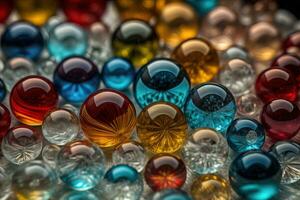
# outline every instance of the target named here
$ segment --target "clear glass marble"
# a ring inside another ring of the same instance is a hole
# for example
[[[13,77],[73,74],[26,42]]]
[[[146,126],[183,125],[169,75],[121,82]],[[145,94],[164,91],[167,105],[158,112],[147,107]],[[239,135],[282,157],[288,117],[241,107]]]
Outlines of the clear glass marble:
[[[275,14],[274,18],[274,22],[283,35],[283,36],[287,36],[288,34],[292,32],[297,19],[290,11],[282,9],[279,9]]]
[[[59,152],[61,148],[59,146],[52,144],[51,144],[44,146],[44,147],[42,151],[42,157],[43,161],[49,165],[54,168],[56,167],[56,160]]]
[[[204,128],[205,129],[198,129],[189,137],[188,141],[184,147],[182,151],[183,157],[188,167],[194,172],[199,174],[208,173],[212,173],[216,172],[221,169],[224,165],[227,159],[228,151],[228,146],[226,141],[222,135],[212,129],[208,129]]]
[[[242,116],[247,117],[257,118],[261,110],[263,105],[259,98],[255,95],[251,93],[243,95],[237,98],[237,108],[238,115]]]
[[[223,65],[230,61],[230,60],[237,59],[243,60],[248,63],[251,63],[251,59],[249,54],[247,50],[244,48],[240,46],[235,45],[229,48],[222,54],[221,61],[223,64]]]
[[[78,116],[79,112],[79,108],[71,104],[67,103],[66,103],[62,105],[61,108],[66,109],[74,113]]]
[[[53,76],[53,74],[57,65],[57,64],[53,59],[49,58],[44,58],[46,59],[41,59],[37,64],[37,72],[38,74],[47,78],[50,80],[52,80]]]
[[[7,196],[8,190],[10,187],[10,181],[9,177],[4,168],[0,167],[0,192],[1,190],[0,195],[0,200],[3,196],[3,199],[6,194]]]
[[[76,137],[80,130],[80,126],[78,117],[74,113],[69,110],[65,109],[58,109],[51,111],[45,118],[42,125],[42,132],[46,140],[50,142],[51,143],[59,145],[63,145],[71,141]]]

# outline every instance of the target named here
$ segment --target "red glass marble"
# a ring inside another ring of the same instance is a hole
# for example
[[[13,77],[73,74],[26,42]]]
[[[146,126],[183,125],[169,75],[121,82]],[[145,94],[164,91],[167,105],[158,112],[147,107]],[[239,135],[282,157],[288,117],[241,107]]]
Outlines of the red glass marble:
[[[257,96],[265,103],[267,103],[273,100],[278,99],[285,99],[291,101],[295,101],[297,97],[297,92],[298,90],[296,81],[293,75],[287,70],[283,68],[273,67],[274,68],[269,68],[260,73],[256,80],[255,88]]]
[[[269,137],[274,140],[286,140],[291,138],[297,134],[300,129],[300,112],[299,108],[296,104],[286,100],[282,99],[278,99],[272,101],[264,106],[262,111],[261,114],[261,122],[263,125]]]
[[[156,191],[164,189],[175,189],[179,188],[185,183],[187,171],[184,162],[179,158],[173,155],[169,154],[158,154],[154,156],[153,156],[147,163],[145,167],[144,177],[146,182],[153,191]]]
[[[89,26],[95,22],[99,21],[106,8],[106,4],[107,0],[61,0],[61,2],[62,8],[65,14],[69,21],[76,23],[82,26]]]
[[[11,109],[16,118],[21,122],[28,125],[35,126],[41,125],[43,121],[44,117],[48,112],[56,107],[58,103],[58,94],[52,82],[44,77],[38,76],[32,75],[34,76],[28,76],[18,81],[13,88],[10,97],[10,103]]]
[[[0,103],[0,142],[4,136],[5,136],[7,132],[10,127],[11,121],[11,116],[9,111],[6,106]]]
[[[14,6],[13,5],[13,1],[9,0],[0,0],[0,23],[4,23],[8,18],[9,17],[11,12],[12,12]]]
[[[286,53],[297,54],[295,55],[300,56],[300,31],[295,31],[297,32],[292,33],[283,41],[282,46],[282,50]]]
[[[300,61],[299,57],[296,56],[291,54],[283,54],[274,59],[273,64],[272,62],[271,67],[280,67],[289,70],[294,76],[296,80],[298,87],[300,87]]]

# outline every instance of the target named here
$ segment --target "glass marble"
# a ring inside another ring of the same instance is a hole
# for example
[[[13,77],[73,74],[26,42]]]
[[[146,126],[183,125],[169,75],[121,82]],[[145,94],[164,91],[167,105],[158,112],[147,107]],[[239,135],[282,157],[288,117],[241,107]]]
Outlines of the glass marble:
[[[131,167],[130,166],[121,164],[122,165],[116,165],[111,167],[106,173],[102,182],[101,180],[101,191],[100,193],[108,200],[138,200],[141,198],[143,191],[143,181],[141,175],[137,172],[135,168]]]
[[[135,76],[135,69],[130,60],[124,58],[118,57],[114,57],[110,59],[103,65],[102,69],[102,73],[101,73],[103,81],[106,87],[118,90],[124,90],[128,88],[133,81],[133,80]]]
[[[194,172],[200,174],[217,172],[219,170],[223,167],[227,159],[228,151],[228,146],[226,141],[224,137],[219,133],[211,129],[204,128],[206,129],[199,129],[195,131],[190,135],[188,140],[184,147],[183,146],[182,154],[186,164]]]
[[[19,167],[16,171],[12,177],[12,190],[16,193],[17,199],[35,200],[44,199],[50,199],[55,193],[56,185],[58,184],[58,180],[55,171],[45,163],[41,161],[37,160],[36,161],[32,161],[25,164]]]
[[[43,144],[43,139],[41,133],[33,128],[28,126],[22,125],[21,126],[17,126],[12,128],[8,130],[7,134],[3,137],[1,149],[3,154],[6,159],[15,164],[19,165],[28,161],[36,159],[40,154],[42,150]]]
[[[58,1],[56,0],[18,0],[16,1],[15,2],[15,6],[19,17],[23,20],[28,21],[34,24],[39,26],[43,25],[47,22],[49,18],[55,14],[58,6]]]
[[[229,90],[225,87],[219,84],[210,82],[212,83],[207,83],[201,84],[193,88],[190,93],[185,105],[185,115],[189,125],[192,129],[204,127],[214,129],[222,133],[226,131],[229,125],[235,117],[236,109],[236,105],[235,100],[233,96]]]
[[[206,200],[204,199],[211,200],[230,200],[231,198],[231,189],[230,185],[227,180],[220,176],[215,174],[208,174],[200,176],[192,183],[191,190],[191,194],[194,200]]]
[[[59,109],[53,110],[46,115],[43,122],[42,127],[42,132],[45,139],[49,142],[53,144],[60,145],[64,145],[69,142],[76,138],[77,135],[80,131],[80,125],[79,120],[76,115],[72,112],[68,110],[59,108],[61,109]]]
[[[55,70],[53,77],[54,84],[59,93],[67,102],[75,104],[79,104],[83,102],[90,94],[94,92],[99,88],[100,82],[101,77],[97,67],[92,61],[84,57],[78,56],[73,56],[65,59],[59,63]]]
[[[248,93],[237,98],[237,111],[238,115],[245,117],[247,117],[256,118],[260,113],[262,106],[263,106],[262,103],[259,98],[255,95],[251,93]]]
[[[38,75],[43,76],[48,79],[51,80],[53,79],[53,75],[55,70],[57,66],[57,64],[54,59],[48,57],[44,59],[42,59],[36,63],[37,73]]]
[[[135,79],[133,87],[135,98],[140,107],[143,108],[148,105],[152,103],[160,101],[169,102],[179,107],[179,108],[183,108],[185,102],[189,92],[190,88],[190,83],[189,78],[185,70],[179,65],[171,60],[166,59],[162,58],[163,59],[157,59],[152,61],[143,67],[139,70]]]
[[[85,140],[80,141],[76,141],[69,143],[62,148],[58,154],[57,159],[57,165],[58,173],[62,181],[69,187],[75,190],[80,191],[85,191],[95,187],[102,179],[104,175],[105,171],[105,158],[103,153],[101,149],[95,145]]]
[[[10,113],[8,109],[4,104],[0,103],[0,142],[4,136],[5,136],[7,132],[10,127],[11,121],[11,117]]]
[[[125,142],[120,145],[113,151],[112,156],[112,160],[114,165],[121,164],[125,164],[135,168],[139,173],[143,170],[146,163],[147,159],[146,153],[143,146],[139,143],[134,141],[129,141],[131,142]]]
[[[259,74],[256,80],[255,86],[256,94],[264,103],[267,103],[273,100],[278,99],[283,99],[291,101],[295,101],[297,99],[297,95],[298,91],[297,84],[295,78],[291,72],[283,68],[273,67],[265,70]]]
[[[230,125],[227,130],[226,135],[227,141],[232,150],[239,153],[251,150],[256,150],[261,149],[264,144],[265,140],[265,136],[264,127],[257,120],[249,118],[238,118],[240,119],[235,119]]]
[[[42,153],[42,157],[43,161],[53,168],[55,169],[56,167],[56,160],[59,152],[61,148],[59,146],[52,144],[48,144],[43,147]]]
[[[220,68],[219,62],[219,58],[216,50],[209,41],[203,38],[192,38],[184,41],[175,48],[170,57],[183,66],[183,67],[187,72],[189,76],[190,80],[193,85],[201,83],[206,82],[214,78],[217,74]]]
[[[87,27],[91,25],[91,24],[100,20],[106,9],[107,0],[62,0],[60,1],[62,9],[68,20],[68,21]]]
[[[7,26],[4,32],[1,37],[1,42],[0,40],[2,52],[6,59],[17,57],[24,57],[33,60],[37,60],[40,56],[44,47],[44,39],[42,34],[39,28],[35,26],[30,23],[21,21],[17,21]]]
[[[155,27],[160,39],[168,46],[173,47],[177,46],[181,42],[189,38],[196,37],[199,29],[199,25],[197,15],[194,9],[190,5],[183,2],[176,2],[167,4],[161,11],[157,19],[157,22]]]
[[[251,64],[252,61],[249,54],[247,50],[241,46],[235,45],[231,46],[231,47],[224,51],[221,57],[221,61],[223,64],[223,65],[228,63],[230,61],[234,59],[237,59],[245,61],[247,63]]]
[[[282,43],[282,50],[286,53],[294,54],[300,57],[300,31],[296,31],[288,35]]]
[[[111,41],[112,49],[114,55],[126,58],[130,60],[136,68],[139,68],[148,62],[153,59],[158,51],[158,37],[154,29],[147,23],[143,21],[139,20],[127,20],[120,24],[113,33]]]
[[[226,65],[224,66],[223,67],[219,74],[219,79],[221,84],[227,87],[234,95],[239,96],[249,91],[253,85],[256,77],[255,74],[254,67],[250,64],[243,60],[239,59],[233,59],[229,61],[228,61]]]
[[[6,88],[6,86],[3,80],[0,78],[0,102],[1,102],[5,99],[7,91]]]
[[[154,193],[153,198],[150,200],[192,200],[192,198],[185,192],[179,189],[167,189]]]
[[[197,12],[198,15],[202,17],[203,16],[204,16],[212,10],[216,8],[219,4],[219,0],[187,0],[187,4],[188,3],[194,7]]]
[[[4,168],[0,167],[0,188],[1,192],[0,194],[0,198],[5,199],[6,196],[7,198],[7,193],[9,193],[11,189],[10,187],[11,185],[10,186],[10,181],[11,181],[9,176]]]
[[[291,30],[294,30],[294,26],[296,23],[297,18],[290,11],[283,9],[278,9],[280,10],[276,11],[274,18],[274,22],[275,24],[279,29],[283,35],[284,36],[285,36],[291,32]]]
[[[179,150],[184,144],[186,140],[187,136],[187,132],[188,126],[183,112],[179,108],[172,104],[168,103],[161,102],[157,102],[145,107],[139,115],[137,121],[136,131],[139,139],[145,148],[153,153],[173,153]]]
[[[67,23],[61,23],[55,26],[51,29],[49,33],[49,37],[47,46],[49,54],[53,57],[54,57],[55,61],[59,62],[68,57],[71,56],[77,55],[77,56],[86,54],[88,47],[88,36],[85,30],[74,24],[65,22]]]
[[[150,188],[154,191],[158,191],[164,189],[179,189],[185,182],[187,174],[187,171],[184,162],[179,158],[171,154],[157,154],[152,157],[147,163],[144,172],[144,177],[146,182]]]
[[[14,6],[14,2],[13,1],[1,0],[0,1],[0,23],[4,23],[8,18],[13,10]]]
[[[60,200],[100,200],[100,198],[98,198],[95,194],[90,191],[68,191],[62,195],[61,196],[59,199]]]
[[[246,42],[246,46],[249,51],[250,55],[256,60],[262,62],[267,62],[274,58],[279,51],[281,38],[280,34],[277,28],[270,23],[266,22],[259,22],[250,26],[247,32],[246,39],[245,44]]]
[[[232,162],[229,169],[229,179],[232,187],[235,192],[240,195],[241,198],[245,199],[266,200],[271,199],[278,195],[280,182],[281,181],[282,171],[279,163],[275,157],[268,153],[260,151],[248,151],[237,156]]]
[[[103,89],[99,90],[88,97],[81,107],[80,114],[80,120],[82,129],[85,134],[85,136],[98,145],[103,148],[112,148],[128,140],[131,136],[136,124],[136,112],[135,108],[133,104],[127,96],[120,92],[110,89]]]
[[[300,178],[300,147],[297,143],[286,141],[282,141],[276,143],[271,147],[270,152],[276,157],[280,164],[283,172],[282,174],[282,178],[281,182],[285,184],[289,184],[297,182]]]
[[[48,112],[56,107],[58,103],[58,94],[52,82],[47,79],[43,77],[34,75],[35,76],[28,76],[18,81],[13,88],[10,97],[10,105],[12,112],[19,121],[25,124],[33,126],[37,126],[41,125],[45,116]]]

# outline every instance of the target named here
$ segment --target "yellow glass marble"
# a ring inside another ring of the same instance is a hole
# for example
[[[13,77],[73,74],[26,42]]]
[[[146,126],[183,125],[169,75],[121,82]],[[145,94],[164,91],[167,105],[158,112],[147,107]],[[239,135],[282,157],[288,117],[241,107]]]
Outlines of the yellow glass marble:
[[[180,149],[184,144],[186,140],[187,136],[187,130],[188,126],[183,113],[179,108],[172,104],[165,102],[157,102],[150,105],[144,108],[138,117],[137,122],[137,133],[138,137],[145,148],[153,153],[173,153]]]
[[[191,187],[191,194],[194,200],[230,200],[231,198],[231,189],[229,184],[225,179],[220,176],[212,174],[207,174],[199,177],[194,181]]]
[[[216,50],[210,42],[205,39],[201,38],[192,38],[183,42],[176,47],[172,53],[170,57],[183,66],[187,72],[190,78],[190,80],[193,85],[209,81],[215,77],[220,69],[219,58]]]
[[[197,36],[199,28],[197,15],[193,8],[187,4],[178,2],[172,3],[166,5],[162,10],[157,20],[157,23],[155,27],[160,39],[165,42],[167,46],[174,47],[184,40]]]
[[[51,16],[55,15],[55,14],[57,10],[58,4],[57,0],[17,0],[16,3],[16,8],[17,12],[21,19],[28,21],[36,25],[41,26],[45,24]]]

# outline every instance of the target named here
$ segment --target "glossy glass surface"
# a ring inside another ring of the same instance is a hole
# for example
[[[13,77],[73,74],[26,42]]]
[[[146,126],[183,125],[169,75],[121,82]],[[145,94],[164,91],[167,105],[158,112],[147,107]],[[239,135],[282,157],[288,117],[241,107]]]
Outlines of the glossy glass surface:
[[[238,59],[243,60],[247,63],[251,63],[251,59],[249,54],[247,50],[241,46],[235,45],[233,45],[225,51],[224,52],[222,55],[222,60],[221,60],[223,64],[225,64],[229,62],[230,60],[234,59]]]
[[[4,23],[10,15],[12,11],[14,6],[13,1],[1,0],[0,1],[0,23]]]
[[[298,56],[300,56],[300,31],[296,31],[292,33],[283,41],[282,46],[283,51],[287,53],[296,54]]]
[[[11,117],[10,113],[8,109],[4,104],[0,103],[0,139],[1,141],[4,136],[5,136],[7,132],[10,127],[11,121]]]
[[[153,196],[152,200],[191,200],[191,197],[185,192],[181,190],[177,189],[166,189],[155,193]]]
[[[1,102],[5,99],[7,91],[6,92],[6,87],[4,82],[0,77],[0,102]]]
[[[200,16],[204,16],[209,12],[215,8],[219,3],[219,0],[187,0],[187,2],[193,6],[197,12],[198,15]]]
[[[237,99],[237,111],[238,115],[245,117],[247,117],[256,118],[260,113],[263,104],[259,98],[254,94],[250,93],[243,95],[238,98]]]
[[[56,167],[56,162],[57,156],[61,148],[59,146],[52,144],[48,144],[43,147],[42,153],[42,157],[43,161],[53,168],[55,169]]]
[[[68,191],[66,192],[62,195],[61,196],[59,199],[60,200],[101,200],[91,191]]]

